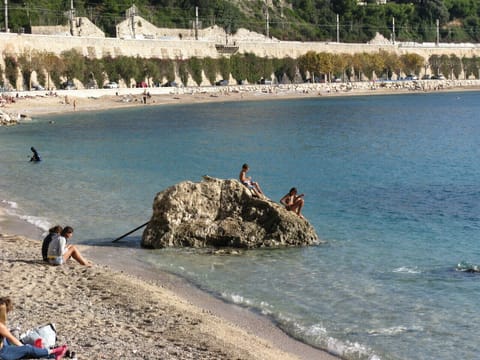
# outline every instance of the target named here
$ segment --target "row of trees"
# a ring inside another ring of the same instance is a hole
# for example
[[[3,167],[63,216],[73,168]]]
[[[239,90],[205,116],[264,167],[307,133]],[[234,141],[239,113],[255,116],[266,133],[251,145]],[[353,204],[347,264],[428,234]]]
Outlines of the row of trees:
[[[228,0],[183,0],[175,2],[168,0],[136,0],[135,4],[142,16],[159,27],[182,28],[191,28],[195,18],[195,8],[198,7],[200,22],[204,28],[215,24],[233,33],[240,27],[266,34],[266,21],[268,12],[269,25],[269,35],[285,40],[335,41],[337,34],[337,14],[340,20],[338,26],[341,42],[364,42],[372,39],[377,32],[388,38],[392,37],[400,41],[436,41],[436,21],[440,21],[440,40],[446,42],[480,42],[480,2],[476,0],[390,0],[385,4],[379,5],[376,0],[366,0],[367,5],[360,5],[358,0],[270,0],[241,0],[233,2]],[[62,0],[9,0],[9,27],[15,31],[22,28],[29,32],[32,25],[57,25],[67,23],[71,2]],[[75,15],[87,17],[110,36],[114,38],[116,25],[125,18],[125,12],[133,3],[129,1],[103,0],[75,0]],[[4,10],[0,4],[0,23],[4,24]],[[393,18],[395,18],[395,33],[393,27]]]
[[[460,79],[461,75],[465,78],[473,77],[480,78],[480,58],[475,56],[461,58],[454,54],[448,55],[433,55],[426,59],[418,54],[412,53],[401,55],[385,51],[380,51],[376,53],[338,54],[309,52],[298,59],[299,68],[303,75],[307,71],[311,74],[324,74],[328,80],[333,77],[345,79],[346,78],[356,80],[380,78],[384,79],[401,78],[403,74],[413,74],[418,76],[429,73],[435,75],[443,75],[447,78],[454,79]]]
[[[313,81],[331,81],[334,77],[352,81],[379,78],[391,79],[393,77],[399,78],[402,74],[419,74],[429,72],[436,75],[443,74],[448,78],[473,77],[480,78],[480,58],[476,57],[467,58],[454,55],[433,55],[427,60],[417,54],[400,55],[383,51],[377,53],[339,54],[309,52],[297,59],[288,58],[274,59],[259,57],[253,54],[235,55],[229,58],[193,58],[186,60],[166,60],[121,56],[113,58],[93,59],[83,56],[73,49],[58,56],[48,52],[26,52],[17,57],[9,55],[4,57],[5,66],[1,74],[13,88],[21,75],[24,90],[32,89],[32,73],[36,73],[38,83],[48,89],[61,87],[64,82],[78,80],[86,87],[100,87],[108,81],[123,81],[129,86],[148,81],[149,85],[157,86],[164,82],[172,82],[178,77],[185,86],[190,76],[197,85],[201,85],[205,77],[213,85],[219,78],[226,79],[234,78],[237,82],[257,83],[262,79],[271,79],[273,74],[274,82],[283,83]]]

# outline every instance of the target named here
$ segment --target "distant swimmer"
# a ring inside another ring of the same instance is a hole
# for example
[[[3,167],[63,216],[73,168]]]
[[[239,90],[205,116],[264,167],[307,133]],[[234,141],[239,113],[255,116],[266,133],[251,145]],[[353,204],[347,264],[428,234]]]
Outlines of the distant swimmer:
[[[41,159],[37,151],[34,147],[31,147],[31,150],[33,154],[30,159],[31,162],[37,162],[41,161]]]

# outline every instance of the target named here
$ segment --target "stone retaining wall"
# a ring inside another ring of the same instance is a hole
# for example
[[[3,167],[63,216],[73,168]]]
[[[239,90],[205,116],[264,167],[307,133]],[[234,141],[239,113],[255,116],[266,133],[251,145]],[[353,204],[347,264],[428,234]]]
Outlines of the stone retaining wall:
[[[6,33],[0,33],[0,50],[3,55],[8,54],[18,55],[28,51],[51,52],[58,55],[66,50],[75,49],[85,56],[99,58],[109,55],[114,57],[120,55],[147,58],[174,59],[187,59],[193,57],[203,58],[208,57],[217,58],[223,56],[217,50],[215,46],[219,42],[213,37],[197,40],[157,39],[129,39],[94,37],[74,37],[66,35],[41,35]],[[427,59],[433,54],[448,55],[454,54],[460,57],[480,56],[480,44],[441,44],[437,46],[433,44],[406,43],[388,44],[349,44],[345,43],[280,41],[272,39],[245,40],[244,36],[232,37],[228,40],[231,44],[235,43],[239,53],[253,53],[258,56],[276,58],[290,57],[296,58],[309,51],[352,54],[366,52],[371,53],[383,50],[399,54],[416,53]]]

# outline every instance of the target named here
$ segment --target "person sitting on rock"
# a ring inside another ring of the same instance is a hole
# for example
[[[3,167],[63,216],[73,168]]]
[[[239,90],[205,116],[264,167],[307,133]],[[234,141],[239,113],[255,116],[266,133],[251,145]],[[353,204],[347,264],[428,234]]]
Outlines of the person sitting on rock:
[[[55,358],[55,360],[59,360],[63,358],[67,351],[67,345],[65,345],[51,349],[42,348],[38,348],[31,345],[24,345],[11,333],[6,324],[6,319],[7,313],[13,310],[13,304],[9,297],[0,298],[0,359],[5,360],[15,360],[28,358],[28,359]]]
[[[245,163],[242,167],[239,177],[240,182],[252,191],[253,195],[260,198],[264,196],[263,192],[260,187],[258,183],[253,181],[251,177],[247,177],[247,173],[249,170],[249,166]]]
[[[53,236],[48,248],[48,260],[50,264],[55,265],[61,265],[71,258],[75,259],[79,263],[86,266],[91,267],[92,263],[84,258],[77,247],[73,245],[67,245],[67,240],[73,237],[73,228],[67,225],[61,232],[60,236]]]
[[[285,207],[286,209],[290,211],[294,211],[297,215],[303,218],[303,216],[301,213],[304,203],[304,194],[297,195],[297,190],[294,186],[290,190],[280,201]]]

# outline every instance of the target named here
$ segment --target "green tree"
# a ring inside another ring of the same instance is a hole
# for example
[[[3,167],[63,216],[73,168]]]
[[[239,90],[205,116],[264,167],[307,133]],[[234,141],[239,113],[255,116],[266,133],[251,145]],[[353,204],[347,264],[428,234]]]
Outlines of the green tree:
[[[369,54],[370,67],[377,77],[381,76],[385,68],[385,59],[381,53],[373,53]]]
[[[375,69],[375,65],[373,57],[373,55],[363,52],[365,53],[360,54],[361,67],[363,75],[364,75],[370,80],[372,80]]]
[[[151,80],[154,84],[159,83],[161,80],[161,74],[160,63],[156,60],[158,59],[146,59],[144,63],[144,67],[145,77],[149,82]]]
[[[78,79],[84,81],[83,77],[85,72],[85,60],[83,56],[77,51],[72,49],[73,50],[62,51],[61,55],[64,65],[64,74],[68,80]]]
[[[202,62],[199,58],[193,57],[187,61],[187,68],[193,79],[198,86],[200,86],[202,82]]]
[[[187,86],[189,77],[187,61],[183,60],[178,60],[176,64],[177,64],[178,73],[182,82],[184,86]]]
[[[18,63],[15,57],[10,55],[6,55],[4,60],[5,62],[5,76],[11,86],[15,89],[18,76]]]
[[[439,55],[431,55],[428,61],[432,70],[432,71],[435,75],[439,75],[440,74],[441,60]]]
[[[465,79],[470,78],[468,77],[473,76],[478,79],[479,73],[479,62],[477,57],[473,56],[472,58],[468,58],[464,56],[462,59],[462,64],[464,71]]]
[[[309,51],[304,55],[299,57],[298,62],[298,66],[303,79],[306,79],[307,73],[308,72],[313,82],[313,78],[316,74],[318,75],[321,71],[319,62],[319,58],[317,53],[313,51]]]
[[[478,16],[472,15],[465,18],[464,23],[465,30],[468,34],[471,40],[475,42],[479,42],[480,40],[480,17]]]
[[[451,76],[451,67],[452,69],[451,61],[450,57],[447,55],[441,55],[440,58],[440,70],[443,75],[448,78],[452,77]]]
[[[54,86],[59,89],[61,81],[60,78],[64,71],[64,63],[62,59],[53,53],[49,52],[45,52],[40,54],[41,63],[43,67],[47,73],[46,86],[47,89],[51,89]]]
[[[265,57],[260,59],[261,65],[262,76],[261,77],[265,79],[271,79],[271,77],[274,71],[273,68],[273,60],[267,57]]]
[[[391,52],[393,53],[387,52],[383,50],[379,52],[379,56],[383,57],[384,61],[384,70],[386,74],[387,79],[391,79],[394,73],[397,73],[397,78],[401,74],[396,72],[401,68],[401,62],[399,56],[395,53]]]
[[[364,62],[363,59],[363,54],[357,53],[356,53],[350,58],[351,63],[350,64],[353,71],[353,76],[354,80],[362,81],[363,67]]]
[[[273,72],[275,76],[278,83],[291,83],[294,79],[296,74],[297,68],[297,64],[296,60],[289,57],[285,58],[279,59],[272,59]]]
[[[451,54],[450,56],[451,72],[453,76],[455,76],[456,79],[459,79],[462,71],[462,62],[460,58],[454,54]]]
[[[231,70],[231,64],[230,59],[224,57],[220,57],[218,61],[219,71],[223,79],[228,80],[230,76]]]
[[[129,86],[131,79],[135,79],[135,82],[139,82],[142,78],[144,74],[142,63],[139,57],[135,58],[127,56],[119,56],[114,59],[114,67],[116,76],[112,79],[110,78],[111,81],[119,81],[119,79],[123,79]]]
[[[444,2],[445,6],[449,12],[450,18],[455,19],[464,18],[472,14],[476,14],[478,9],[478,2],[474,0],[445,0]]]
[[[206,77],[209,81],[211,85],[214,85],[215,83],[218,72],[217,62],[216,60],[211,58],[212,57],[207,57],[203,59],[203,67],[205,74]]]
[[[232,77],[236,80],[238,84],[241,84],[243,80],[246,80],[247,78],[248,71],[246,63],[244,56],[236,54],[230,58],[231,69],[231,73]]]
[[[297,74],[298,64],[297,60],[289,57],[283,59],[283,66],[284,72],[290,81],[294,81]]]
[[[106,80],[105,75],[104,62],[99,59],[93,59],[85,58],[84,76],[83,74],[84,84],[88,87],[92,87],[96,85],[97,87],[101,88],[107,79]]]
[[[235,33],[239,26],[239,19],[242,18],[242,15],[237,7],[231,3],[224,1],[220,3],[217,11],[216,19],[216,23],[222,27],[227,33]]]
[[[338,14],[342,14],[345,18],[350,19],[352,18],[358,6],[356,0],[337,0],[332,3],[332,9],[334,13]]]
[[[343,82],[346,78],[346,71],[349,65],[349,56],[346,54],[334,54],[333,57],[333,70],[337,78],[341,78]]]
[[[449,14],[448,10],[445,5],[443,0],[420,0],[418,6],[418,12],[422,19],[429,20],[433,23],[438,19],[442,24],[447,22],[449,18]]]
[[[160,68],[161,76],[166,78],[168,82],[173,82],[175,79],[175,62],[176,61],[164,59],[166,60],[160,60]]]
[[[103,68],[105,72],[107,78],[106,80],[114,81],[118,82],[120,78],[119,74],[117,73],[115,65],[115,59],[110,55],[108,55],[102,59]],[[99,84],[99,86],[103,86],[103,82],[102,84]]]
[[[425,61],[425,59],[421,56],[417,54],[413,53],[407,53],[409,54],[404,54],[400,56],[400,60],[403,66],[402,65],[402,70],[407,74],[414,74],[418,75]]]
[[[35,52],[31,50],[26,50],[18,56],[17,62],[21,70],[23,77],[23,90],[31,90],[31,76],[34,69],[39,67],[35,63],[36,59],[35,58]]]

